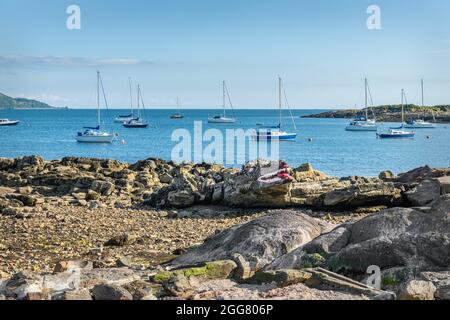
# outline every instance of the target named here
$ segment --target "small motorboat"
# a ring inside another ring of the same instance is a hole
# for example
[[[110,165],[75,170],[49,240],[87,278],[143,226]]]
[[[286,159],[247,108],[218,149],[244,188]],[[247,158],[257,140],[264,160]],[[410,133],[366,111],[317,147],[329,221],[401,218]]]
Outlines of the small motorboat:
[[[19,124],[20,122],[21,121],[14,120],[4,119],[0,119],[0,126],[15,126]]]
[[[397,129],[391,129],[386,133],[380,133],[382,134],[377,133],[377,136],[381,138],[414,138],[416,133],[412,131],[408,131]]]

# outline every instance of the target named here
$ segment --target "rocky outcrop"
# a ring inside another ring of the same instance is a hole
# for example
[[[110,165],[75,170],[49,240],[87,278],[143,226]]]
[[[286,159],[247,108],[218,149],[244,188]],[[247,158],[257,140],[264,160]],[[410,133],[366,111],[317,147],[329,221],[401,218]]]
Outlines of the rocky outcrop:
[[[320,220],[312,218],[300,212],[291,211],[275,212],[270,215],[255,220],[245,224],[233,227],[207,239],[205,243],[198,247],[192,249],[185,254],[175,259],[171,264],[172,266],[193,265],[207,261],[232,259],[234,254],[240,254],[249,263],[252,270],[259,270],[275,259],[288,253],[298,247],[310,241],[324,232],[329,231],[332,225]]]
[[[364,274],[369,266],[375,265],[383,269],[389,269],[395,267],[406,267],[413,268],[415,272],[431,270],[447,270],[450,265],[450,201],[449,197],[444,197],[433,206],[431,212],[423,212],[410,209],[394,208],[371,216],[353,224],[342,225],[331,232],[320,236],[309,243],[277,259],[267,269],[292,268],[299,268],[313,254],[317,254],[325,258],[320,264],[334,271]]]

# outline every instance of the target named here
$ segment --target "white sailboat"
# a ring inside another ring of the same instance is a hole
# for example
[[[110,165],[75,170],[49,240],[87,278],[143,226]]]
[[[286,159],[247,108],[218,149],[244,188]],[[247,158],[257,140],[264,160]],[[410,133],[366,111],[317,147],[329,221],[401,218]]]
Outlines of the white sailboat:
[[[100,107],[100,85],[102,88],[103,96],[105,100],[105,104],[107,105],[106,98],[104,91],[103,85],[99,71],[97,71],[97,127],[83,127],[84,131],[78,133],[75,138],[78,142],[89,143],[111,143],[116,135],[108,132],[100,131],[101,118]]]
[[[174,114],[172,114],[170,118],[173,119],[183,119],[184,117],[181,113],[179,102],[179,98],[177,96],[177,110],[178,112]]]
[[[404,126],[405,128],[422,129],[432,129],[436,128],[436,124],[425,121],[425,117],[421,119],[410,119]],[[421,99],[422,105],[422,109],[425,110],[424,101],[424,82],[422,78],[421,80],[421,91],[422,101]],[[432,113],[433,117],[435,122],[436,122],[433,111]]]
[[[232,110],[234,110],[233,107],[228,90],[227,86],[225,81],[223,81],[223,114],[221,115],[217,115],[211,118],[208,118],[208,123],[224,124],[227,123],[233,123],[237,122],[235,117],[231,118],[226,116],[226,97],[228,96],[229,103]]]
[[[365,117],[359,117],[355,119],[346,127],[346,131],[377,131],[378,128],[375,120],[373,119],[369,119],[368,110],[368,82],[366,78],[365,80]]]
[[[123,126],[127,128],[147,128],[149,124],[148,123],[147,121],[142,119],[141,117],[140,110],[140,105],[142,101],[142,107],[144,111],[145,107],[141,92],[140,85],[138,85],[137,94],[137,117],[123,123]]]
[[[401,104],[402,112],[402,124],[400,127],[396,128],[390,128],[387,133],[380,133],[382,134],[377,133],[377,136],[384,139],[406,138],[414,138],[416,134],[415,132],[411,131],[404,130],[405,125],[404,120],[404,98],[406,101],[406,97],[404,89],[402,89],[402,100]]]
[[[259,128],[256,134],[252,137],[254,140],[261,141],[279,140],[280,141],[293,141],[297,138],[297,133],[289,133],[281,130],[282,126],[282,95],[283,91],[282,81],[281,77],[278,78],[279,86],[279,121],[278,125],[267,126],[263,125],[259,125]],[[296,128],[295,121],[291,112],[291,116],[293,122],[294,128]],[[284,92],[285,99],[287,103],[286,93]],[[290,113],[291,111],[289,107]]]

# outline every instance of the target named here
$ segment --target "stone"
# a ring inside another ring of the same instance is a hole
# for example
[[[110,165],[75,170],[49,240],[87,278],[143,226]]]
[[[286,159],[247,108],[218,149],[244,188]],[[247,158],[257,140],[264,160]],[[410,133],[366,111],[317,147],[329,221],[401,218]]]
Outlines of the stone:
[[[114,192],[115,188],[114,184],[108,181],[94,180],[96,181],[93,181],[90,187],[90,189],[96,192],[97,192],[103,196],[108,196],[112,194]]]
[[[200,284],[196,277],[187,277],[183,275],[177,275],[164,282],[163,286],[166,291],[170,294],[174,296],[186,299],[191,295]]]
[[[237,267],[234,273],[234,277],[238,280],[245,280],[251,277],[253,273],[250,266],[249,262],[245,260],[245,258],[241,255],[237,253],[236,253],[232,255],[233,262],[234,261],[237,265]]]
[[[122,287],[117,285],[105,284],[101,284],[94,286],[92,289],[92,294],[94,298],[94,300],[108,300],[112,301],[123,300],[133,300],[132,296],[127,290]]]
[[[131,267],[132,265],[132,257],[130,256],[123,256],[125,257],[120,257],[116,262],[116,266],[120,268],[123,267]]]
[[[331,230],[333,225],[317,219],[312,218],[302,213],[294,211],[274,211],[272,214],[259,218],[245,224],[235,226],[207,239],[204,244],[190,250],[185,254],[174,259],[170,265],[174,266],[193,265],[207,261],[211,261],[232,259],[233,254],[239,253],[245,260],[249,262],[252,271],[259,270],[277,258],[288,253],[305,244],[323,233]]]
[[[433,300],[436,292],[436,288],[432,282],[429,281],[413,280],[403,286],[399,295],[399,300]]]
[[[271,271],[259,271],[251,278],[247,282],[251,284],[265,284],[275,283],[277,287],[285,287],[296,284],[301,283],[305,283],[311,278],[312,274],[308,272],[300,270],[282,269],[281,270]]]
[[[388,171],[382,171],[379,175],[379,179],[383,180],[384,181],[390,181],[394,179],[395,177],[394,173],[392,171],[386,170]]]
[[[179,275],[184,276],[189,278],[194,277],[205,279],[223,279],[232,277],[237,267],[237,265],[234,261],[230,260],[220,261],[206,262],[201,265],[194,267],[179,269],[172,271],[162,271],[158,273],[153,277],[153,281],[158,283],[162,283],[174,277]]]
[[[71,260],[67,261],[61,261],[56,264],[54,268],[53,273],[58,273],[75,270],[82,269],[93,269],[93,265],[92,261],[78,260]]]
[[[421,183],[413,188],[404,193],[409,202],[414,206],[424,206],[429,205],[435,201],[438,200],[441,194],[441,185],[439,181],[435,180],[426,180]]]
[[[437,178],[438,183],[439,182],[441,190],[441,195],[443,195],[450,194],[450,176],[447,176],[443,177]]]
[[[335,272],[350,272],[356,274],[365,274],[368,267],[374,265],[379,266],[382,270],[397,267],[407,267],[414,268],[417,272],[431,270],[445,270],[450,263],[450,218],[448,212],[450,212],[450,198],[443,197],[432,206],[430,212],[423,212],[412,209],[400,208],[392,208],[378,214],[372,215],[354,223],[344,224],[329,233],[324,234],[318,237],[311,242],[294,250],[290,253],[281,256],[272,263],[266,269],[289,268],[295,269],[303,267],[303,258],[311,254],[320,254],[324,259],[321,265]]]
[[[67,291],[66,291],[53,297],[53,300],[57,300],[76,301],[88,301],[92,300],[92,297],[89,289],[79,289],[81,290]]]
[[[159,179],[161,183],[170,184],[172,183],[174,179],[173,178],[170,174],[166,173],[164,174],[159,176]]]
[[[127,234],[123,234],[114,237],[109,240],[103,245],[108,246],[120,247],[129,244],[130,240],[129,235]]]

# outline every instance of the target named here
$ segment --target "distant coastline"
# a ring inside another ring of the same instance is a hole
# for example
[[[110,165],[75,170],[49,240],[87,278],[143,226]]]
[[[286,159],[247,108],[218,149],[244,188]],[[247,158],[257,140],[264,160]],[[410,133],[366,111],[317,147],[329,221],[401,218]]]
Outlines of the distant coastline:
[[[415,105],[405,105],[405,120],[411,118],[415,119],[422,118],[428,121],[432,121],[435,119],[437,123],[450,123],[450,105],[445,105],[422,107]],[[387,122],[401,122],[401,105],[387,105],[383,106],[379,106],[368,109],[370,118],[374,116],[378,121]],[[365,109],[343,109],[341,110],[335,110],[304,116],[301,118],[328,118],[347,119],[351,119],[359,115],[363,115],[365,113]]]
[[[56,108],[45,103],[35,100],[23,98],[13,98],[4,94],[0,93],[0,110],[29,110],[34,109],[32,110],[39,109],[62,109],[60,108]]]

